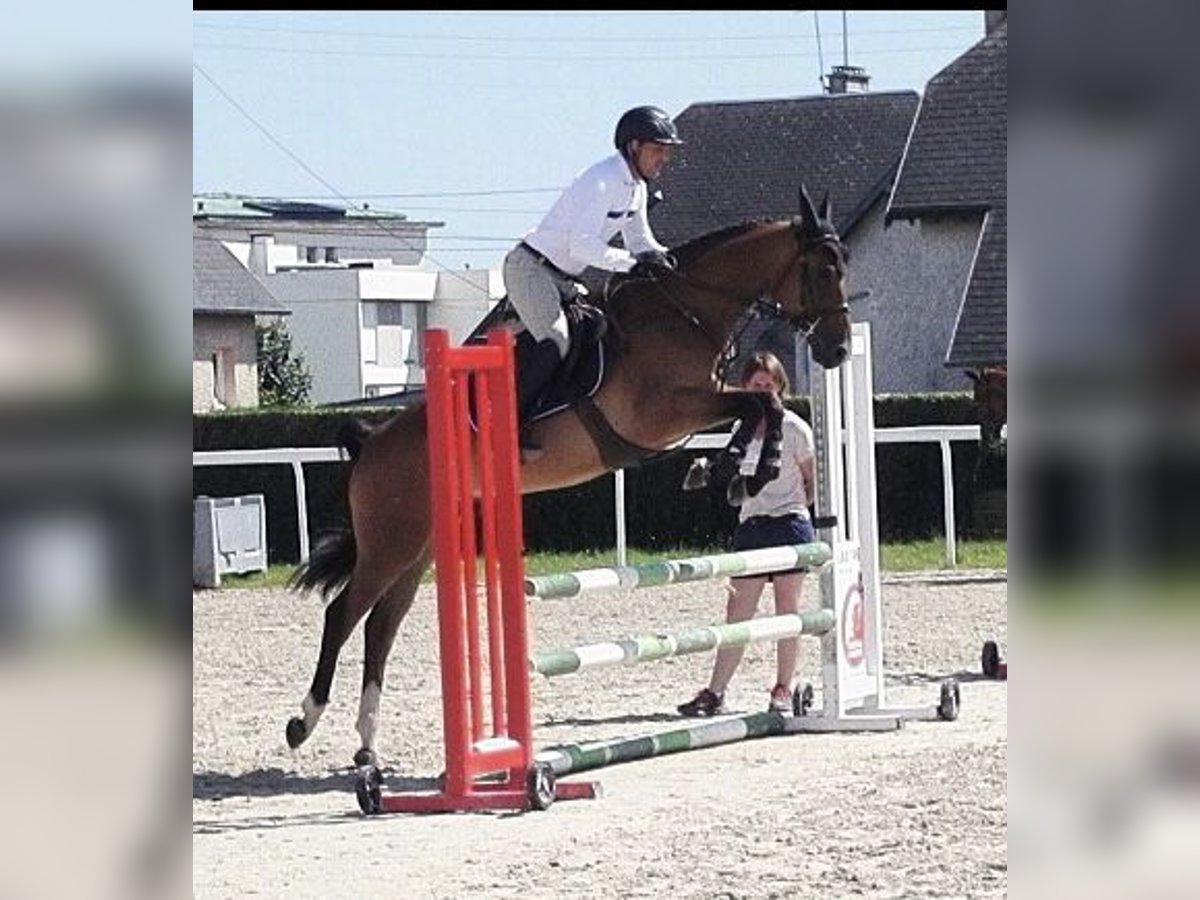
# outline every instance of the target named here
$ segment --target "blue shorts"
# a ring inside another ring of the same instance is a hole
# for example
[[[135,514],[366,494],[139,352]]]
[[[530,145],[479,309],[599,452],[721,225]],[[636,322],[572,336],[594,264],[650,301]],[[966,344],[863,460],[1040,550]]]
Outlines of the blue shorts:
[[[753,516],[738,524],[733,534],[731,551],[753,550],[788,545],[811,543],[816,538],[811,521],[806,517],[795,514],[782,516]],[[809,571],[808,567],[802,566],[796,568],[778,572],[772,574],[803,573]],[[772,575],[766,575],[768,581],[773,580]],[[762,576],[741,576],[745,577],[764,577]]]

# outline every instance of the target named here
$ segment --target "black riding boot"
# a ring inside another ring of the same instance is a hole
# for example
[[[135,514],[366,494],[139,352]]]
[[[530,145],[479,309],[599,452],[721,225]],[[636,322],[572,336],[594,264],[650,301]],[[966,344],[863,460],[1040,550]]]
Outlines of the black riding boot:
[[[516,343],[516,368],[518,423],[520,430],[520,446],[523,451],[540,452],[541,448],[532,439],[525,428],[542,394],[558,368],[561,360],[557,346],[553,340],[546,339],[536,343],[526,333]]]

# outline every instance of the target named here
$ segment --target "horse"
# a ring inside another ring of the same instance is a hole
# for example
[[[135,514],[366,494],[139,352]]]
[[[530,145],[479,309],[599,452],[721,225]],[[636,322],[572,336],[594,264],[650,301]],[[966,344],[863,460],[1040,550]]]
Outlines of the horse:
[[[993,447],[999,444],[1002,426],[1007,422],[1007,365],[996,365],[985,367],[979,370],[967,370],[965,374],[973,383],[973,397],[980,423],[982,440],[985,446]]]
[[[713,477],[735,478],[746,446],[764,416],[768,425],[760,462],[743,493],[750,493],[778,473],[778,438],[783,409],[775,395],[728,388],[723,375],[742,321],[767,309],[805,335],[815,360],[826,369],[840,365],[848,357],[851,325],[847,294],[847,253],[832,222],[828,195],[817,209],[801,184],[799,216],[730,226],[677,247],[674,271],[647,276],[614,275],[604,289],[607,328],[603,339],[612,351],[597,393],[529,426],[543,452],[534,459],[522,459],[519,470],[522,494],[572,486],[654,457],[697,432],[741,419],[742,423],[712,470]],[[327,704],[340,649],[365,614],[365,661],[356,729],[362,742],[353,759],[356,766],[377,765],[377,722],[386,661],[432,556],[432,522],[424,405],[403,409],[369,433],[356,432],[347,489],[352,525],[322,537],[294,575],[290,587],[298,591],[319,590],[328,601],[315,674],[298,716],[289,720],[284,733],[290,748],[298,748],[311,734]]]

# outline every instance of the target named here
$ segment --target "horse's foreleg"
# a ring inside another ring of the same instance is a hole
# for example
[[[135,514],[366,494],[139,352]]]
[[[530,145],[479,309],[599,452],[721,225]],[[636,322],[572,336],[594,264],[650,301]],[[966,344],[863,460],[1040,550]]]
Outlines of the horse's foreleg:
[[[783,406],[775,395],[767,395],[768,401],[764,414],[764,433],[762,447],[754,473],[744,476],[739,473],[730,479],[726,493],[727,501],[733,506],[740,506],[746,499],[756,496],[770,482],[779,477],[781,469]]]
[[[751,481],[749,496],[753,497],[769,482],[779,477],[781,472],[782,430],[784,410],[781,402],[775,394],[766,394],[767,402],[764,411],[765,423],[762,450]]]
[[[748,446],[765,414],[765,406],[770,396],[748,391],[740,391],[719,395],[730,403],[740,422],[723,451],[718,455],[717,460],[712,469],[712,479],[717,486],[726,485],[738,474]]]
[[[380,699],[386,662],[401,623],[412,606],[422,576],[428,566],[428,557],[423,557],[406,570],[375,606],[368,618],[364,629],[365,655],[361,697],[356,727],[361,739],[361,745],[354,757],[355,766],[378,765],[377,744]]]
[[[318,662],[310,690],[301,704],[303,716],[290,719],[286,728],[287,744],[293,749],[299,747],[311,734],[327,705],[338,656],[343,645],[361,618],[376,602],[379,596],[387,586],[387,581],[378,574],[356,572],[350,582],[326,608]]]

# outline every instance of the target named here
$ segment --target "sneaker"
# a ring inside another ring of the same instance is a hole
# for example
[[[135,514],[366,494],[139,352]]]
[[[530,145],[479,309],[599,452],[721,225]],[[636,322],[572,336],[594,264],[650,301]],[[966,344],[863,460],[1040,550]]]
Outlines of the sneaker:
[[[703,688],[692,700],[678,706],[677,711],[683,716],[692,718],[699,717],[710,717],[723,711],[723,694],[716,694],[708,688]]]
[[[769,703],[767,708],[769,712],[774,712],[787,713],[792,711],[792,697],[791,692],[785,684],[777,684],[771,690]]]

